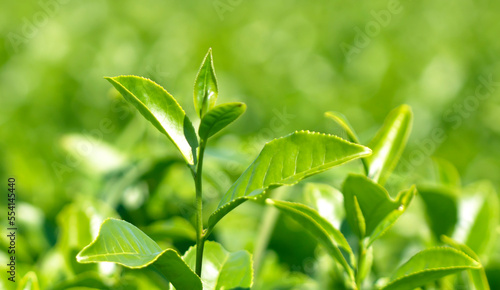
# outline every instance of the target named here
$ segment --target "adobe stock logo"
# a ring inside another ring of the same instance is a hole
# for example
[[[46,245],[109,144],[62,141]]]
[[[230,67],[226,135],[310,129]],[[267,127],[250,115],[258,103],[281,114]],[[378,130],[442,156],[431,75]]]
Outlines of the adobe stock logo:
[[[356,33],[353,44],[343,42],[339,45],[348,63],[352,61],[353,57],[358,54],[371,43],[372,39],[379,35],[382,29],[388,26],[392,20],[393,16],[398,14],[403,11],[403,7],[398,0],[390,0],[387,5],[386,9],[383,9],[379,11],[372,10],[371,13],[373,19],[369,21],[365,24],[364,29],[357,26],[353,28]]]
[[[22,45],[26,44],[38,34],[39,30],[43,27],[48,23],[50,18],[54,17],[58,12],[62,6],[70,2],[70,0],[42,0],[37,3],[41,9],[33,14],[31,17],[23,17],[21,26],[20,31],[16,32],[9,32],[6,37],[5,44],[7,51],[11,51],[13,53],[17,53]]]

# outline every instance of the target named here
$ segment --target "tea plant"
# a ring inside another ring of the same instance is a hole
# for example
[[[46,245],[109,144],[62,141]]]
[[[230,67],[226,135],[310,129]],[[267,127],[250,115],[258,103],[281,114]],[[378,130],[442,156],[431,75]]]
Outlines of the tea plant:
[[[417,191],[415,185],[402,191],[393,199],[383,186],[398,162],[411,130],[412,116],[410,108],[404,105],[391,112],[383,126],[372,141],[366,146],[361,145],[355,132],[341,114],[332,112],[326,114],[341,125],[347,133],[349,141],[333,135],[304,131],[298,131],[268,142],[250,165],[223,195],[215,211],[211,213],[206,226],[203,221],[203,166],[205,150],[211,137],[239,118],[246,111],[245,103],[231,103],[216,105],[218,86],[210,49],[202,63],[195,80],[194,89],[194,107],[200,122],[197,130],[177,101],[163,88],[149,79],[135,76],[122,76],[106,78],[122,96],[175,145],[181,154],[194,183],[196,244],[183,253],[171,248],[162,249],[154,240],[134,225],[122,220],[111,218],[104,221],[95,240],[80,251],[77,256],[77,262],[84,263],[111,262],[133,269],[151,266],[176,289],[223,289],[250,288],[253,284],[252,255],[246,251],[229,252],[221,244],[207,239],[221,219],[247,200],[262,200],[303,225],[317,240],[340,267],[340,285],[347,289],[363,289],[376,287],[386,289],[413,289],[451,274],[467,270],[473,275],[474,284],[482,290],[487,288],[481,264],[471,249],[448,238],[444,238],[452,247],[435,247],[421,251],[397,269],[390,280],[381,279],[374,285],[368,279],[374,254],[372,245],[389,230],[409,206]],[[270,191],[283,185],[293,185],[308,177],[356,159],[360,159],[365,170],[365,175],[350,174],[344,182],[342,191],[347,223],[357,238],[356,248],[352,246],[341,231],[315,209],[303,204],[269,198]]]
[[[131,268],[141,268],[153,265],[178,289],[215,289],[248,288],[253,282],[250,253],[243,251],[229,254],[217,242],[205,241],[221,218],[247,200],[264,197],[268,190],[284,185],[293,185],[305,178],[346,162],[370,155],[371,149],[352,143],[332,135],[300,131],[272,141],[266,144],[256,159],[228,190],[223,196],[217,208],[210,216],[207,227],[203,226],[202,177],[204,154],[209,138],[238,118],[245,110],[245,103],[231,103],[215,106],[218,93],[218,86],[214,70],[211,51],[209,51],[202,63],[195,81],[194,92],[194,107],[201,121],[197,134],[189,118],[173,97],[157,84],[147,79],[134,76],[123,76],[106,78],[141,114],[172,141],[181,153],[194,180],[196,199],[196,245],[181,256],[175,249],[161,249],[157,243],[136,227],[122,220],[110,219],[103,222],[97,238],[77,255],[77,259],[80,263],[113,262]],[[209,269],[203,264],[211,265]]]

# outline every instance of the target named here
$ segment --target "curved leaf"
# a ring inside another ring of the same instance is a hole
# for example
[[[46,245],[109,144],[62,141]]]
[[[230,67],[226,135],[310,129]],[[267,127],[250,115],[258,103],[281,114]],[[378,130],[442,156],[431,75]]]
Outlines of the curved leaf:
[[[385,182],[392,171],[395,167],[406,145],[411,130],[413,115],[411,109],[408,105],[403,105],[390,112],[381,128],[373,139],[367,146],[373,150],[373,155],[366,158],[369,168],[369,172],[368,176],[375,181],[381,184],[385,183]]]
[[[194,103],[195,109],[201,119],[205,113],[215,106],[215,103],[218,96],[218,88],[217,81],[213,64],[212,50],[210,48],[204,59],[196,77],[194,87]]]
[[[205,140],[212,136],[221,130],[234,121],[245,112],[247,106],[243,103],[227,103],[215,107],[206,114],[201,121],[198,133],[201,139]]]
[[[376,240],[385,234],[395,223],[400,216],[405,212],[414,196],[416,195],[417,190],[415,186],[412,186],[410,189],[400,192],[396,200],[400,206],[396,209],[389,213],[376,227],[371,234],[368,243],[368,247]]]
[[[224,195],[216,211],[209,217],[209,229],[213,227],[220,219],[237,206],[247,200],[260,197],[270,188],[274,188],[284,185],[292,185],[307,177],[324,171],[334,166],[342,164],[351,160],[369,155],[372,150],[361,145],[351,143],[336,136],[305,131],[300,131],[272,141],[266,144],[259,155]]]
[[[419,186],[418,190],[421,197],[424,202],[427,220],[434,236],[438,241],[442,235],[451,235],[453,232],[458,220],[458,212],[457,199],[455,195],[451,190],[444,187],[427,187]]]
[[[326,184],[316,183],[305,183],[304,197],[308,205],[317,210],[320,215],[331,223],[335,228],[340,228],[342,222],[345,218],[345,210],[343,204],[343,196],[341,192],[335,188],[330,186]]]
[[[348,139],[352,142],[360,144],[359,139],[357,135],[351,125],[345,117],[344,115],[338,112],[337,112],[330,111],[325,113],[325,116],[330,119],[334,121],[344,129],[347,135]]]
[[[457,273],[464,270],[471,269],[480,269],[481,265],[465,254],[452,248],[444,247],[438,247],[427,249],[420,252],[415,255],[398,269],[393,276],[390,282],[382,289],[386,290],[405,289],[413,289],[448,275]]]
[[[347,273],[353,278],[353,273],[350,267],[340,251],[339,247],[344,248],[349,254],[353,253],[347,241],[341,232],[325,219],[318,214],[315,210],[302,204],[290,202],[267,199],[266,203],[272,205],[280,210],[281,212],[286,214],[303,226],[306,229],[324,246],[332,257],[343,266]]]
[[[344,195],[344,203],[346,212],[347,220],[353,230],[361,239],[366,236],[370,236],[377,226],[392,212],[400,207],[400,203],[391,199],[388,193],[383,187],[364,176],[351,174],[345,180],[342,191]],[[356,200],[358,204],[365,223],[364,226],[361,222],[356,206]],[[363,226],[366,230],[364,234],[362,230]]]
[[[178,289],[202,289],[200,279],[186,264],[175,250],[171,249],[162,250],[154,241],[136,227],[129,223],[121,220],[111,219],[107,219],[102,224],[97,238],[77,255],[77,259],[79,263],[112,262],[134,269],[143,268],[152,264]]]
[[[469,276],[472,284],[471,289],[489,290],[490,288],[484,267],[479,268],[481,269],[469,269]],[[448,237],[443,235],[440,239],[445,243],[458,250],[463,252],[476,261],[480,264],[479,258],[475,252],[470,248],[464,244],[459,243],[452,239]]]
[[[204,290],[221,289],[250,288],[253,283],[253,275],[251,254],[246,251],[239,251],[231,253],[224,249],[219,243],[211,241],[206,241],[204,246],[203,263],[201,278]],[[184,261],[193,269],[195,268],[196,258],[196,246],[189,249],[183,256]]]
[[[179,150],[188,164],[193,165],[196,161],[196,149],[198,146],[198,142],[196,134],[192,124],[184,111],[173,97],[163,88],[149,79],[135,76],[120,76],[116,77],[105,77],[122,95],[125,99],[137,108],[139,112],[161,132],[169,138]]]
[[[499,210],[500,206],[499,198],[493,184],[489,181],[482,181],[471,185],[465,189],[469,198],[465,198],[461,204],[460,210],[463,209],[464,221],[460,221],[463,223],[469,222],[467,235],[463,241],[469,247],[481,258],[484,263],[487,263],[492,255],[491,251],[498,243]]]

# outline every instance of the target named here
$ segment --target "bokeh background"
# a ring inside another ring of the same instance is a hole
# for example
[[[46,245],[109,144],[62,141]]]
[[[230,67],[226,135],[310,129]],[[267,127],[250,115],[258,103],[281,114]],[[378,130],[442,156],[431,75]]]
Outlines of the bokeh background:
[[[129,1],[28,0],[24,1],[3,1],[0,14],[0,175],[5,182],[8,177],[16,177],[18,226],[18,279],[29,271],[35,271],[43,288],[57,287],[68,281],[94,281],[96,289],[115,284],[107,280],[125,276],[134,285],[147,285],[149,279],[120,268],[104,269],[83,269],[74,262],[74,255],[86,244],[99,221],[108,216],[118,216],[134,223],[159,240],[165,246],[172,245],[184,252],[192,243],[192,231],[181,231],[192,218],[194,189],[189,174],[173,146],[116,93],[102,77],[131,74],[148,77],[166,88],[180,103],[194,122],[198,122],[192,105],[194,77],[208,48],[212,47],[220,93],[218,103],[241,101],[249,105],[245,115],[211,142],[208,153],[205,202],[208,210],[216,206],[219,198],[256,155],[265,142],[297,130],[305,129],[342,135],[342,130],[322,114],[327,111],[339,111],[348,118],[365,144],[371,139],[390,110],[403,103],[410,104],[414,113],[413,131],[399,167],[387,185],[396,192],[407,184],[431,181],[432,156],[442,158],[452,163],[464,186],[487,179],[496,190],[500,184],[500,48],[498,19],[500,2],[460,0],[451,2],[429,1],[308,1],[218,0],[196,1],[163,0]],[[314,242],[291,220],[279,218],[266,255],[266,274],[256,280],[256,287],[300,287],[321,279],[321,263]],[[237,209],[232,218],[224,221],[213,236],[229,250],[254,249],[259,224],[265,209],[262,205],[249,203]],[[387,248],[402,248],[410,239],[416,248],[433,243],[424,219],[415,212],[412,230],[386,240]],[[312,180],[339,187],[347,170],[361,171],[358,163],[327,172]],[[387,276],[404,254],[390,254],[381,247],[377,273]],[[170,221],[174,217],[181,217],[180,226],[153,228],[154,221]],[[299,185],[282,193],[297,199],[306,188]],[[5,265],[7,243],[3,236],[0,254],[1,265]],[[5,197],[0,200],[2,217],[6,216]],[[498,259],[493,259],[490,269],[498,269]],[[12,285],[2,280],[3,288],[14,289]]]

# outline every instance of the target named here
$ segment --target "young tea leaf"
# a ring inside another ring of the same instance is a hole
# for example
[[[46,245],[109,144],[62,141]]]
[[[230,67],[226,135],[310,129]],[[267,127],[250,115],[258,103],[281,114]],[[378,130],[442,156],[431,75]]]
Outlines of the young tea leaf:
[[[205,114],[205,113],[214,107],[218,96],[218,88],[217,81],[213,64],[212,52],[210,48],[204,59],[196,77],[194,87],[194,103],[195,109],[201,119]]]
[[[480,264],[465,254],[452,248],[444,247],[437,247],[424,250],[415,255],[398,269],[392,277],[390,282],[381,289],[388,290],[402,290],[413,289],[451,274],[455,274],[464,270],[481,268]]]
[[[234,121],[245,112],[247,106],[243,103],[228,103],[217,106],[212,109],[202,118],[199,129],[198,133],[201,139],[205,140],[212,136],[221,130]]]
[[[219,243],[211,241],[206,241],[204,246],[203,263],[201,278],[204,290],[235,289],[250,288],[253,283],[253,275],[251,254],[246,251],[239,251],[231,253],[225,250]],[[196,258],[196,246],[189,249],[183,256],[184,261],[193,269],[195,268]]]
[[[392,212],[400,207],[400,203],[391,199],[388,193],[383,187],[364,176],[351,174],[347,178],[344,183],[342,191],[344,195],[344,202],[346,213],[348,223],[353,230],[361,239],[366,236],[370,236],[377,226]],[[356,208],[356,200],[362,215],[365,224],[361,223],[358,210]],[[363,236],[363,227],[365,231]]]
[[[330,119],[334,121],[343,128],[347,135],[348,139],[352,142],[360,144],[359,139],[356,133],[347,119],[344,115],[338,112],[329,111],[331,112],[325,112],[325,116]],[[362,158],[361,160],[363,164],[365,171],[365,172],[368,176],[369,173],[369,167],[367,162],[365,158]]]
[[[341,247],[352,255],[352,251],[347,241],[341,232],[325,219],[318,214],[315,210],[304,205],[303,204],[290,202],[267,199],[267,203],[276,207],[283,213],[289,216],[296,221],[312,234],[327,250],[330,255],[339,263],[340,263],[349,275],[351,277],[353,277],[353,271],[338,248]]]
[[[97,238],[77,255],[77,259],[79,263],[112,262],[134,269],[143,268],[153,264],[177,289],[202,289],[202,285],[199,278],[186,264],[175,250],[171,249],[162,250],[155,242],[140,230],[131,224],[122,220],[110,219],[106,219],[102,224]]]
[[[334,121],[344,129],[347,135],[348,139],[352,142],[360,144],[359,139],[357,135],[351,125],[342,113],[330,111],[325,113],[325,116],[330,119]]]
[[[400,216],[405,212],[413,198],[416,194],[417,190],[415,186],[413,186],[409,189],[401,192],[397,195],[396,202],[401,205],[396,209],[389,213],[376,227],[370,236],[369,240],[367,244],[369,246],[376,240],[385,234],[395,223]]]
[[[139,112],[161,132],[169,138],[179,150],[188,164],[194,165],[196,161],[196,149],[198,146],[198,142],[196,134],[192,124],[184,111],[173,97],[159,85],[148,79],[135,76],[106,77],[106,79],[122,94],[125,99],[137,108]]]
[[[240,204],[249,199],[254,199],[264,195],[267,189],[274,188],[284,185],[292,185],[307,177],[324,171],[330,168],[358,158],[367,156],[372,152],[369,148],[346,141],[338,137],[331,135],[301,131],[274,140],[266,144],[259,155],[224,195],[217,209],[209,218],[209,229],[213,228],[217,222],[229,212]]]
[[[395,167],[405,147],[411,131],[413,115],[409,105],[403,105],[390,112],[383,125],[374,138],[367,146],[373,150],[373,155],[366,158],[369,169],[368,177],[381,184],[384,184],[390,174]]]

